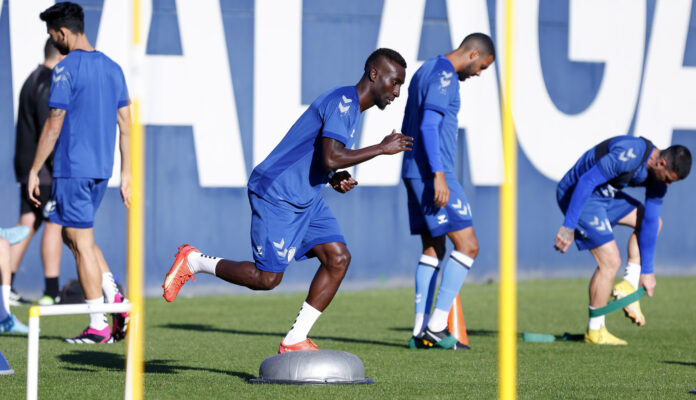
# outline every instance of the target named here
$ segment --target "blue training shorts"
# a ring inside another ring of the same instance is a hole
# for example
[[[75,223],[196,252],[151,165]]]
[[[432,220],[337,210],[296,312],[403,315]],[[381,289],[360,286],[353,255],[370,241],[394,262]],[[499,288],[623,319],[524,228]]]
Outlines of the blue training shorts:
[[[575,231],[575,239],[576,245],[579,250],[593,249],[614,240],[613,227],[624,217],[642,204],[637,200],[625,193],[619,191],[614,194],[614,197],[604,196],[596,191],[592,193],[583,207]],[[567,209],[567,204],[562,204],[562,198],[561,194],[557,193],[557,198],[562,211],[565,213]]]
[[[444,208],[436,207],[433,202],[434,194],[433,179],[403,178],[408,194],[408,208],[411,234],[416,235],[428,234],[434,237],[440,236],[450,232],[454,232],[469,227],[473,224],[470,205],[467,200],[462,187],[453,175],[445,174],[450,193],[449,202]]]
[[[293,258],[298,261],[308,258],[307,254],[315,245],[334,242],[346,243],[337,221],[322,197],[318,196],[314,202],[307,207],[301,208],[282,201],[271,202],[251,191],[247,191],[252,212],[251,231],[252,250],[257,268],[264,271],[273,272],[284,272]]]
[[[76,178],[54,178],[52,184],[51,202],[55,202],[49,212],[49,220],[60,225],[65,227],[84,228],[93,228],[95,214],[102,200],[107,189],[108,179]]]

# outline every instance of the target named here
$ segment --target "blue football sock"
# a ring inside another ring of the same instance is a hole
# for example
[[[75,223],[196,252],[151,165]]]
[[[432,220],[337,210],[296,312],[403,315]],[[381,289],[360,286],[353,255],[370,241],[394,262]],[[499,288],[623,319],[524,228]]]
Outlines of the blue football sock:
[[[453,251],[450,256],[443,270],[443,275],[435,306],[435,308],[443,311],[448,312],[463,283],[474,260],[470,257],[458,251]]]
[[[415,280],[415,313],[425,313],[429,314],[432,304],[432,296],[437,279],[438,259],[432,256],[422,255],[416,269]]]

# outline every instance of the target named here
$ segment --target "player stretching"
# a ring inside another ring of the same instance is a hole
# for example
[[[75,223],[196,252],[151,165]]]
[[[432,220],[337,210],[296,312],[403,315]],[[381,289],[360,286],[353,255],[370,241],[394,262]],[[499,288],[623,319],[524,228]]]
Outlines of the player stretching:
[[[405,78],[406,63],[398,52],[388,49],[377,49],[366,60],[363,75],[357,85],[334,88],[322,94],[311,104],[267,158],[253,170],[248,183],[248,195],[252,211],[251,238],[254,262],[228,260],[204,255],[190,245],[180,245],[173,265],[166,276],[163,286],[165,300],[174,301],[181,287],[193,274],[201,272],[212,274],[228,282],[257,290],[271,290],[281,282],[284,271],[291,261],[317,257],[321,263],[311,284],[308,296],[302,306],[294,324],[280,344],[279,353],[298,350],[319,350],[307,335],[312,326],[334,297],[350,263],[351,257],[337,222],[319,191],[328,183],[338,192],[345,193],[358,184],[347,171],[336,171],[361,163],[381,154],[394,154],[410,149],[413,139],[394,131],[379,144],[352,151],[361,112],[375,105],[383,109],[400,95],[400,90]]]
[[[415,322],[409,347],[433,346],[456,349],[466,347],[449,334],[447,327],[448,313],[478,253],[479,247],[472,225],[471,210],[461,185],[455,178],[454,167],[458,129],[457,115],[460,108],[459,81],[478,75],[495,60],[495,49],[490,37],[481,33],[475,33],[466,37],[457,49],[445,55],[427,60],[415,74],[409,86],[409,94],[402,129],[404,133],[414,137],[413,152],[405,154],[402,167],[402,176],[407,190],[410,228],[412,234],[421,236],[423,251],[416,269]],[[454,249],[444,267],[442,280],[432,317],[428,319],[437,276],[438,265],[445,255],[445,234],[454,243]]]
[[[621,257],[611,229],[617,224],[633,227],[634,231],[628,242],[628,262],[626,268],[625,280],[615,286],[614,294],[619,298],[634,292],[641,284],[649,296],[653,295],[656,283],[653,267],[653,259],[657,237],[662,224],[659,214],[668,187],[671,183],[685,178],[690,171],[692,160],[689,150],[685,146],[675,145],[660,151],[647,139],[628,136],[618,136],[606,140],[584,153],[557,185],[557,200],[565,219],[555,238],[555,248],[565,253],[574,239],[579,250],[589,249],[598,265],[591,279],[589,287],[590,310],[606,306],[611,294],[613,281],[621,263]],[[627,342],[612,335],[605,326],[604,315],[590,318],[584,340],[588,343],[626,346]],[[639,303],[635,302],[624,309],[626,315],[639,325],[645,325],[645,319],[640,310]],[[645,186],[645,205],[621,191],[626,186]]]
[[[40,19],[46,22],[48,33],[56,48],[67,56],[54,67],[49,102],[49,115],[44,126],[27,182],[28,197],[36,206],[40,206],[39,172],[55,146],[51,200],[54,206],[49,215],[50,221],[63,226],[63,239],[75,256],[78,274],[87,304],[104,304],[104,294],[108,303],[121,302],[125,300],[118,290],[101,251],[94,241],[93,224],[96,211],[106,191],[108,181],[112,173],[117,123],[120,131],[121,171],[121,194],[126,207],[130,201],[129,141],[130,121],[128,93],[123,73],[118,65],[102,53],[94,50],[84,32],[84,13],[79,5],[68,2],[60,2],[40,13]],[[113,314],[113,329],[111,333],[104,313],[90,313],[90,325],[78,337],[65,339],[71,343],[108,343],[125,337],[127,314]]]

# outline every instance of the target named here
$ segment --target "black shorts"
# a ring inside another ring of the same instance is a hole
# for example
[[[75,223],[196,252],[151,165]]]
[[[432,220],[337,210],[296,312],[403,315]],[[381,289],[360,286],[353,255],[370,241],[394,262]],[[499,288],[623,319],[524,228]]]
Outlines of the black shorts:
[[[30,212],[35,214],[37,218],[47,220],[43,215],[43,209],[50,197],[52,185],[39,185],[40,194],[38,199],[41,203],[41,206],[35,207],[28,197],[26,184],[21,184],[20,203],[20,215],[22,215]]]

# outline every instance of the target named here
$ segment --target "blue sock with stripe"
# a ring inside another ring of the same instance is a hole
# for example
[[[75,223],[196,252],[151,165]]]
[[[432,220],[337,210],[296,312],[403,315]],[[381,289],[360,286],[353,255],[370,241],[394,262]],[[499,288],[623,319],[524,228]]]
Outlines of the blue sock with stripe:
[[[442,280],[435,305],[435,308],[428,324],[428,328],[432,331],[437,332],[441,331],[447,327],[447,318],[453,302],[467,276],[469,269],[473,265],[474,259],[462,253],[455,250],[451,254],[444,268]]]
[[[427,316],[430,312],[432,305],[433,295],[436,285],[439,260],[434,257],[426,255],[421,255],[419,263],[416,269],[415,280],[415,317],[413,331],[413,335],[416,336],[420,334],[427,324]]]

